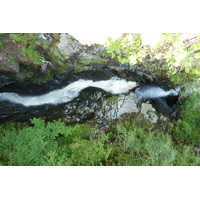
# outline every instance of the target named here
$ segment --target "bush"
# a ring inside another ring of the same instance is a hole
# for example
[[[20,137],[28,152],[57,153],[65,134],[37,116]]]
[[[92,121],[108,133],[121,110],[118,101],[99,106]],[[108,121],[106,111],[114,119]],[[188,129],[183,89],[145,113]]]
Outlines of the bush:
[[[31,166],[88,166],[107,165],[115,166],[119,165],[140,166],[157,166],[180,165],[200,165],[200,156],[195,154],[194,149],[194,145],[187,145],[180,143],[178,144],[174,143],[170,135],[158,132],[150,132],[136,126],[132,123],[118,123],[117,129],[112,132],[106,133],[102,132],[97,134],[93,132],[97,131],[86,125],[82,125],[78,124],[74,126],[66,126],[61,120],[45,123],[44,120],[35,118],[31,120],[31,126],[18,123],[9,123],[0,126],[0,165]],[[95,138],[88,137],[91,135],[96,135]]]
[[[31,120],[32,125],[30,126],[21,127],[19,124],[11,123],[2,125],[0,130],[1,132],[0,159],[3,165],[28,166],[54,165],[99,165],[108,158],[110,150],[106,147],[104,147],[104,142],[106,142],[108,138],[105,134],[101,134],[98,138],[98,140],[88,139],[88,133],[93,130],[89,126],[85,125],[66,126],[61,120],[45,123],[45,120],[35,118]]]
[[[111,148],[108,144],[106,147],[105,143],[108,139],[108,138],[103,132],[100,137],[99,135],[99,139],[91,140],[93,139],[87,140],[81,140],[77,139],[76,142],[72,143],[70,146],[72,153],[71,159],[73,163],[72,165],[79,165],[84,166],[93,165],[91,166],[98,165],[102,165],[103,162],[107,162],[107,160],[109,157],[111,150],[112,146]]]
[[[173,134],[183,140],[188,140],[186,141],[194,144],[200,140],[200,136],[199,131],[200,123],[199,118],[200,120],[200,114],[199,109],[200,103],[199,94],[197,93],[193,93],[184,101],[181,110],[182,108],[182,114],[181,118],[183,119],[179,119],[176,123],[175,130],[174,128]]]
[[[141,62],[146,55],[146,49],[142,48],[141,46],[142,44],[141,35],[137,34],[124,34],[122,38],[115,41],[112,40],[112,38],[108,38],[108,52],[111,56],[113,58],[117,58],[119,62],[123,63],[136,64],[137,62]]]
[[[75,133],[75,135],[78,134],[77,131],[80,130],[80,125],[73,126],[67,126],[60,120],[52,122],[45,123],[45,120],[33,118],[30,122],[34,125],[29,127],[24,127],[19,129],[11,127],[0,131],[5,135],[0,139],[2,140],[1,145],[1,160],[5,161],[7,165],[16,165],[20,166],[29,165],[33,166],[46,165],[52,164],[59,165],[63,164],[65,162],[64,158],[70,156],[70,150],[67,145],[60,145],[57,140],[60,135],[64,135],[70,142],[71,135]]]
[[[174,148],[173,149],[173,144],[170,136],[166,134],[161,133],[149,132],[144,131],[144,129],[140,128],[138,128],[134,125],[126,124],[126,126],[124,127],[118,126],[118,131],[119,131],[124,134],[125,140],[125,150],[127,153],[131,155],[132,161],[129,160],[129,165],[140,165],[138,166],[148,165],[161,166],[172,165],[175,158],[176,152]]]

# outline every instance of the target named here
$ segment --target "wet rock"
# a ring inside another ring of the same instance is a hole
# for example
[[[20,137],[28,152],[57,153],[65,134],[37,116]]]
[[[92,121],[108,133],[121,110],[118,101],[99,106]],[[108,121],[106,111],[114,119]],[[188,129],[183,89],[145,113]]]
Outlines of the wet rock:
[[[162,114],[157,112],[155,108],[149,102],[143,103],[139,107],[137,104],[136,99],[136,95],[133,93],[126,95],[113,96],[106,99],[105,99],[101,108],[96,114],[94,119],[95,123],[93,124],[98,124],[100,129],[100,130],[107,129],[118,120],[122,121],[131,120],[135,121],[135,123],[139,126],[143,127],[147,127],[150,131],[154,129],[156,129],[164,131],[168,131],[171,126],[170,124],[172,120],[168,117]]]
[[[123,114],[140,112],[137,106],[134,97],[135,99],[135,95],[132,93],[128,94],[130,95],[126,95],[122,94],[118,96],[114,96],[103,102],[103,105],[101,111],[97,113],[97,114],[96,118],[100,120],[100,121],[109,120],[119,119]]]
[[[0,74],[0,88],[4,86],[9,85],[13,83],[15,83],[15,81],[10,77],[4,74]]]

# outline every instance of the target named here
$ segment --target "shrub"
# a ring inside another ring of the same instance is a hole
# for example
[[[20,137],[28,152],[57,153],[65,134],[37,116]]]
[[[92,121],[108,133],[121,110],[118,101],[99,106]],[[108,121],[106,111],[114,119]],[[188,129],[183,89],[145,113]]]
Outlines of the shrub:
[[[142,45],[141,35],[137,34],[124,34],[123,38],[113,41],[112,38],[108,38],[108,52],[111,56],[113,58],[117,58],[119,62],[123,63],[136,64],[137,62],[141,62],[142,60],[146,55],[146,50],[140,46]]]
[[[173,134],[174,134],[181,139],[194,144],[194,143],[199,141],[200,140],[200,136],[199,131],[200,123],[199,118],[200,120],[200,114],[199,110],[200,106],[199,94],[197,93],[193,93],[184,101],[181,110],[182,110],[182,114],[181,119],[179,119],[176,123],[175,130],[174,128]]]
[[[153,165],[155,166],[172,165],[175,158],[176,153],[170,136],[166,134],[165,135],[161,133],[149,132],[144,131],[144,129],[140,128],[138,128],[134,125],[126,124],[126,126],[124,127],[118,126],[118,130],[124,134],[125,134],[125,149],[127,153],[131,155],[132,159],[131,165]]]
[[[29,165],[33,166],[54,164],[57,165],[63,164],[64,158],[70,155],[70,149],[65,145],[60,145],[57,141],[59,135],[65,135],[65,137],[70,136],[80,128],[80,125],[73,126],[67,126],[60,120],[52,122],[45,123],[45,120],[33,118],[30,122],[34,125],[29,127],[24,127],[20,129],[13,127],[4,130],[4,136],[0,139],[2,139],[1,148],[2,152],[1,157],[3,160],[7,160],[7,165],[16,165],[20,166]]]
[[[73,163],[72,165],[80,165],[82,166],[87,165],[85,166],[93,165],[91,166],[98,165],[102,165],[102,162],[106,162],[109,156],[111,151],[111,146],[110,148],[108,144],[106,147],[105,142],[106,142],[108,138],[107,137],[103,132],[100,137],[99,135],[99,139],[92,140],[94,139],[86,140],[82,140],[76,139],[76,142],[72,143],[70,146],[70,148],[72,152],[71,159]]]
[[[102,133],[97,140],[88,139],[88,133],[93,130],[89,126],[85,125],[66,126],[61,120],[45,123],[45,120],[35,118],[31,120],[32,125],[30,126],[21,127],[20,124],[12,123],[2,125],[0,130],[1,132],[0,159],[3,165],[28,166],[55,165],[101,165],[101,162],[105,162],[109,156],[110,150],[109,146],[105,146],[104,143],[109,139],[106,135]]]

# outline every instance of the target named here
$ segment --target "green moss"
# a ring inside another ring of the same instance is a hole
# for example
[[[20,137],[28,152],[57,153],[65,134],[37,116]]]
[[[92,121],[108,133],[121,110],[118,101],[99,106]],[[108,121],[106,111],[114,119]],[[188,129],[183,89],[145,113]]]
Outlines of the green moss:
[[[8,35],[13,39],[18,42],[23,42],[21,43],[27,44],[32,41],[33,41],[37,38],[37,34],[33,33],[12,33]]]
[[[18,42],[21,42],[25,44],[28,44],[28,39],[25,34],[16,33],[12,33],[8,35],[13,39]]]
[[[51,47],[49,51],[47,53],[55,63],[56,63],[64,68],[66,68],[66,63],[65,65],[64,60],[65,60],[62,55],[56,47]]]
[[[111,96],[113,97],[110,97],[107,99],[108,103],[113,104],[113,103],[117,103],[117,98],[119,97],[115,96]]]
[[[0,48],[4,46],[4,44],[2,40],[0,40]]]
[[[32,42],[32,46],[33,44],[36,48],[38,46],[44,49],[44,50],[48,50],[48,52],[51,45],[51,42],[48,40],[40,39],[36,39],[38,40],[33,40]]]
[[[43,63],[40,58],[43,58],[43,55],[41,54],[37,51],[36,51],[32,45],[27,46],[29,47],[22,47],[22,52],[30,58],[34,64],[38,65],[42,65]]]
[[[107,60],[106,59],[98,58],[86,58],[82,57],[84,58],[79,58],[79,63],[86,65],[89,65],[93,63],[98,64],[103,64],[107,62]]]

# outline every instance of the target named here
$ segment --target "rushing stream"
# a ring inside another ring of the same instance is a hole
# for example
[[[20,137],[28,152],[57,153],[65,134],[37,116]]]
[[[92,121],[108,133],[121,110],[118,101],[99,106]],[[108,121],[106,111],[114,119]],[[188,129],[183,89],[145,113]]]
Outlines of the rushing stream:
[[[25,96],[19,95],[15,93],[10,93],[6,92],[0,93],[0,101],[2,101],[6,100],[17,104],[21,104],[25,106],[36,106],[46,104],[57,104],[66,103],[72,100],[78,96],[82,90],[89,87],[93,87],[102,89],[109,93],[116,94],[126,93],[137,86],[136,82],[128,81],[121,79],[118,78],[118,77],[114,77],[109,80],[95,81],[95,82],[91,80],[85,80],[81,79],[72,83],[65,87],[61,89],[52,91],[46,94],[38,96]]]
[[[140,109],[137,104],[144,101],[149,100],[156,110],[169,116],[176,110],[180,88],[164,90],[162,87],[154,84],[141,84],[137,81],[131,81],[135,79],[135,74],[129,74],[133,78],[119,78],[120,76],[111,71],[106,69],[100,70],[91,70],[78,73],[68,73],[57,76],[55,76],[54,80],[41,84],[33,84],[16,82],[6,76],[1,75],[0,90],[0,122],[2,123],[8,121],[26,121],[34,117],[41,117],[47,120],[52,120],[60,118],[64,119],[66,123],[72,124],[75,123],[84,122],[91,119],[97,119],[98,123],[111,119],[115,119],[126,113],[140,112]],[[108,98],[114,96],[115,102],[109,103]],[[132,94],[131,96],[127,94]]]
[[[176,89],[171,89],[168,91],[166,91],[160,87],[156,85],[150,85],[146,84],[148,85],[143,85],[136,89],[134,93],[137,95],[137,102],[141,102],[139,101],[147,99],[152,99],[163,98],[169,96],[178,96],[178,94],[179,94],[181,90],[180,87],[174,88]]]

